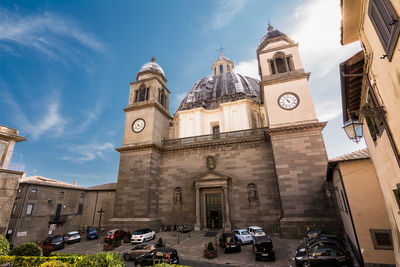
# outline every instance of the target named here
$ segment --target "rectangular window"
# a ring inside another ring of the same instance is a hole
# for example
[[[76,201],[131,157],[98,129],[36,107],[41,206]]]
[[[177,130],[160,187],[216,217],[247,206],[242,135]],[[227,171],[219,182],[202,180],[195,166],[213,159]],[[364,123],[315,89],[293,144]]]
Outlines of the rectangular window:
[[[80,197],[83,198],[84,198],[85,195],[84,192],[81,192]]]
[[[135,90],[135,94],[134,101],[135,103],[138,102],[138,97],[139,93],[138,95],[138,90]]]
[[[30,203],[31,204],[28,204],[26,213],[27,215],[31,215],[33,210],[34,204]]]
[[[400,210],[400,189],[398,188],[396,189],[393,190],[393,192],[398,206],[399,212]]]
[[[213,134],[219,134],[220,132],[220,130],[219,125],[215,125],[217,126],[213,126]]]
[[[149,88],[146,88],[146,100],[150,99],[149,98]]]
[[[289,56],[290,57],[286,57],[286,60],[289,71],[293,71],[294,69],[291,57]]]
[[[77,214],[82,214],[83,208],[83,204],[79,204],[78,209],[78,210]]]
[[[370,0],[369,3],[368,14],[375,29],[386,54],[390,62],[391,61],[399,34],[400,31],[399,18],[389,0]]]
[[[61,191],[59,193],[59,198],[63,198],[64,197],[64,193],[65,192]]]
[[[369,94],[367,102],[364,106],[363,108],[366,112],[364,114],[369,131],[371,136],[374,141],[376,141],[378,135],[380,136],[382,133],[384,129],[383,116],[384,114],[379,113],[380,106],[371,87],[368,92]]]
[[[370,232],[373,243],[375,249],[389,250],[393,250],[393,245],[391,231],[390,229],[370,229]]]
[[[38,193],[37,192],[37,189],[31,189],[31,193],[34,194]]]

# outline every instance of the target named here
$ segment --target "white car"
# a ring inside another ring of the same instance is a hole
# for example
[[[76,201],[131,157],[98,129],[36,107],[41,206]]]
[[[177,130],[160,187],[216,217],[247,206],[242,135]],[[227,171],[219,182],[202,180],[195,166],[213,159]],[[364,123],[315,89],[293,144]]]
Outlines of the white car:
[[[70,232],[65,236],[64,241],[68,244],[74,243],[76,242],[80,242],[81,240],[81,236],[80,236],[78,231],[72,231],[74,232]]]
[[[253,238],[247,229],[236,229],[231,232],[236,235],[236,236],[242,244],[247,244],[252,243],[253,239]]]
[[[146,241],[151,240],[155,238],[155,232],[148,228],[144,229],[137,230],[132,234],[131,239],[131,243],[141,243]]]
[[[257,226],[251,226],[247,228],[249,229],[248,230],[252,236],[253,237],[266,236],[266,235],[262,228]]]

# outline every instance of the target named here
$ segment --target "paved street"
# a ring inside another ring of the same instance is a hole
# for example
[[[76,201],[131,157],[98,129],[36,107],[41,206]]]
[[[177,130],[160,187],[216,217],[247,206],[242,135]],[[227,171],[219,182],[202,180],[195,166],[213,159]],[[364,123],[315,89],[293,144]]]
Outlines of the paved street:
[[[215,237],[204,237],[204,232],[200,232],[183,234],[176,234],[172,232],[157,233],[154,241],[156,241],[161,237],[166,244],[177,249],[181,264],[195,267],[198,266],[206,266],[215,267],[224,265],[237,266],[294,266],[292,259],[294,255],[295,249],[299,243],[299,240],[287,239],[282,239],[275,235],[271,236],[275,248],[276,258],[275,262],[265,261],[256,261],[250,245],[243,246],[241,253],[224,253],[222,249],[218,247],[218,257],[211,260],[204,258],[203,253],[204,245],[211,241],[215,243],[219,236]],[[102,251],[104,242],[102,237],[97,240],[88,241],[84,239],[79,243],[68,245],[62,250],[56,251],[62,253],[69,253],[92,254]],[[121,246],[112,251],[122,254],[124,250],[128,250],[132,248],[132,244],[123,243]],[[127,266],[134,266],[133,262],[127,262]]]

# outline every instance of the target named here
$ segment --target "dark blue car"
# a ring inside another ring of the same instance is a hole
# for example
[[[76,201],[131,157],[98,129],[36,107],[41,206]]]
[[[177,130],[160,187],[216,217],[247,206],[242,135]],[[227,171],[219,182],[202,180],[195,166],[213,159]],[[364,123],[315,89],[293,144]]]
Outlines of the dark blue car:
[[[98,232],[97,228],[89,228],[87,234],[87,239],[89,240],[93,239],[97,239],[98,237]]]

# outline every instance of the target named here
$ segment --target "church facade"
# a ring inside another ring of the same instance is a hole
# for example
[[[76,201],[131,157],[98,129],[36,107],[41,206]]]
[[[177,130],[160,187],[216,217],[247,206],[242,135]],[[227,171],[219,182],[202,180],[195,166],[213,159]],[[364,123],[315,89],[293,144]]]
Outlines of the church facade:
[[[124,110],[126,114],[124,134],[122,146],[116,149],[120,154],[120,161],[113,218],[108,223],[110,227],[119,227],[131,231],[140,227],[151,227],[156,230],[165,225],[186,225],[196,231],[206,229],[222,229],[226,231],[251,225],[258,225],[268,232],[279,232],[284,237],[294,237],[303,236],[307,228],[322,228],[328,230],[337,230],[341,224],[329,184],[325,181],[327,162],[327,156],[321,131],[327,123],[318,121],[308,85],[309,73],[305,72],[301,62],[297,44],[285,34],[269,26],[268,31],[262,39],[257,50],[258,67],[261,81],[237,73],[233,62],[221,53],[211,67],[212,74],[197,81],[190,90],[173,116],[169,115],[169,104],[170,90],[166,87],[167,80],[162,68],[153,60],[144,65],[138,73],[135,81],[130,83],[130,94],[128,106]]]

